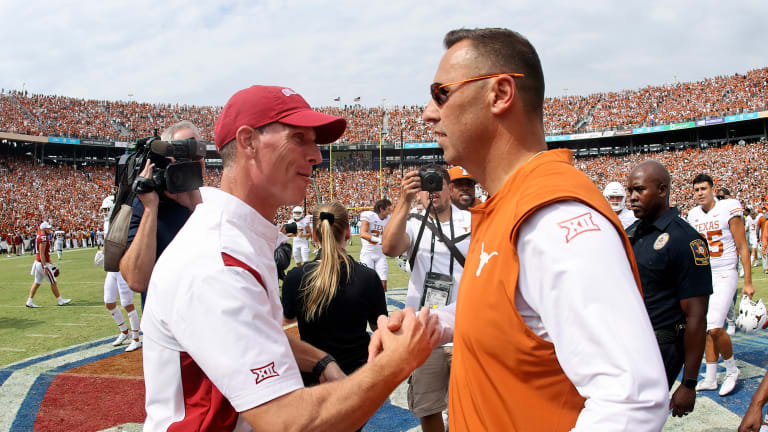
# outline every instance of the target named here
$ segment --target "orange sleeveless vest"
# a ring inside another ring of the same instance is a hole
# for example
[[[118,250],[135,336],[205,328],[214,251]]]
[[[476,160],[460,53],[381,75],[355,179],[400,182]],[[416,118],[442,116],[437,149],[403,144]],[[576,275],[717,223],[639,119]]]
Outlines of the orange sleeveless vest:
[[[621,235],[639,290],[640,283],[631,245],[616,214],[593,182],[571,164],[572,154],[568,149],[546,151],[535,157],[513,173],[498,193],[481,205],[472,209],[472,238],[465,265],[457,302],[452,369],[450,379],[450,428],[452,432],[475,431],[567,431],[574,427],[585,401],[561,369],[552,344],[534,334],[526,325],[516,309],[515,300],[519,268],[516,246],[519,227],[526,218],[538,209],[561,200],[579,201],[604,215]],[[477,276],[481,250],[499,252]],[[544,272],[547,263],[540,263]]]

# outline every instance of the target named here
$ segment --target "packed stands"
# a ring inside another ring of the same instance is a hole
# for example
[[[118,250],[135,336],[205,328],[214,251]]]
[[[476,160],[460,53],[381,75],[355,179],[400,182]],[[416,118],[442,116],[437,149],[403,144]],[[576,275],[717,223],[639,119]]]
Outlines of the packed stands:
[[[103,225],[97,210],[104,196],[112,192],[114,168],[89,167],[79,170],[66,166],[36,165],[27,157],[4,156],[0,159],[0,233],[19,232],[29,235],[34,234],[37,226],[43,219],[51,221],[54,227],[61,227],[68,231],[84,231],[97,230]],[[718,187],[725,186],[746,206],[759,209],[768,203],[768,185],[762,180],[768,177],[768,142],[763,140],[750,144],[734,144],[716,148],[611,156],[575,159],[574,164],[584,172],[602,189],[610,181],[624,182],[628,173],[635,164],[647,159],[656,159],[669,169],[673,179],[671,201],[685,213],[695,205],[690,181],[700,172],[708,173],[714,178]],[[306,195],[306,206],[309,210],[318,202],[334,199],[340,201],[350,208],[352,218],[383,196],[393,201],[399,200],[401,175],[400,168],[385,167],[381,181],[378,170],[357,169],[355,158],[350,158],[346,167],[337,166],[333,173],[333,193],[331,194],[331,172],[327,169],[317,169]],[[204,184],[218,188],[220,184],[221,169],[208,167],[204,175]],[[292,207],[282,207],[274,219],[277,224],[289,220]]]
[[[632,90],[599,93],[583,96],[564,96],[546,99],[544,106],[545,131],[549,134],[565,134],[666,124],[768,109],[768,67],[745,73],[709,78],[695,82],[681,82]],[[150,134],[156,129],[161,130],[180,120],[191,120],[200,127],[204,139],[212,142],[215,120],[222,107],[140,103],[135,102],[87,100],[53,95],[29,94],[25,92],[3,90],[0,100],[0,131],[10,131],[30,134],[82,138],[98,138],[116,141],[130,141]],[[379,142],[383,124],[387,125],[386,141],[433,141],[430,128],[420,119],[424,106],[365,107],[360,105],[318,108],[327,113],[345,117],[348,121],[348,130],[339,142],[354,144]]]

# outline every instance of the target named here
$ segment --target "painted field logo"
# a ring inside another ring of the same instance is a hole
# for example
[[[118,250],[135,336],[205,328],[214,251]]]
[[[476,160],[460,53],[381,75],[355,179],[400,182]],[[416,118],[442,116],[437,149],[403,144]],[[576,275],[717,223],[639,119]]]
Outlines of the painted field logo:
[[[256,376],[255,382],[258,384],[266,379],[279,376],[275,368],[274,361],[262,367],[249,370]]]
[[[568,243],[577,236],[583,233],[591,231],[600,231],[600,228],[593,222],[592,213],[587,212],[581,215],[557,223],[559,227],[567,230],[566,235],[566,243]]]

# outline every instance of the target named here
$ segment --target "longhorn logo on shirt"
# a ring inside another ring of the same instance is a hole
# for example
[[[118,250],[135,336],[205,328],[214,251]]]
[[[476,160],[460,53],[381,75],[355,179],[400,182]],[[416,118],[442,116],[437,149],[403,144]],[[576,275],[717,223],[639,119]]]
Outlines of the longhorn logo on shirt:
[[[258,384],[266,379],[279,376],[279,373],[276,371],[274,361],[264,366],[249,370],[256,376],[255,380],[256,384]]]
[[[560,222],[559,221],[558,226],[566,230],[566,243],[568,243],[577,236],[586,232],[593,231],[600,231],[601,229],[594,222],[592,218],[593,217],[592,213],[588,212]]]
[[[489,262],[491,257],[498,255],[498,252],[493,251],[495,252],[490,253],[490,254],[484,251],[484,241],[481,245],[480,262],[477,269],[476,273],[476,277],[479,277],[484,266]]]

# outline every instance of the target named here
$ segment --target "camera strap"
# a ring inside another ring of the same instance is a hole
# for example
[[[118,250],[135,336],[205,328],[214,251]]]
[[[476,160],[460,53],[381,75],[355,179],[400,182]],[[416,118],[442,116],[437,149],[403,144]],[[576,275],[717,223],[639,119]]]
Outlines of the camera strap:
[[[455,238],[449,239],[443,234],[441,228],[436,228],[434,224],[428,220],[428,215],[432,207],[431,199],[425,214],[413,213],[409,214],[408,218],[414,218],[422,221],[415,243],[414,250],[409,259],[409,264],[412,272],[414,267],[416,257],[425,227],[427,227],[433,232],[432,249],[432,253],[434,250],[434,238],[436,234],[440,241],[446,245],[451,253],[453,259],[451,261],[451,273],[454,258],[463,268],[465,263],[465,257],[458,249],[455,244],[460,242],[469,237],[471,232]],[[453,238],[453,220],[451,215],[450,223],[451,225],[451,235]]]

